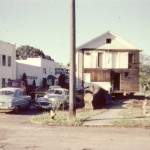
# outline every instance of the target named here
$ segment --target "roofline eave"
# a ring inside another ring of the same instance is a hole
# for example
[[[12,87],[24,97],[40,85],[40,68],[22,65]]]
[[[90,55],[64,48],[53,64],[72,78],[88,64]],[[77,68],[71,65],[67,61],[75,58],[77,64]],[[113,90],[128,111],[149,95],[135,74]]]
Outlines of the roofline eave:
[[[94,50],[107,51],[137,51],[142,52],[144,50],[136,49],[105,49],[91,48],[84,48],[80,49],[77,49],[77,51],[85,51],[85,50],[89,51]]]

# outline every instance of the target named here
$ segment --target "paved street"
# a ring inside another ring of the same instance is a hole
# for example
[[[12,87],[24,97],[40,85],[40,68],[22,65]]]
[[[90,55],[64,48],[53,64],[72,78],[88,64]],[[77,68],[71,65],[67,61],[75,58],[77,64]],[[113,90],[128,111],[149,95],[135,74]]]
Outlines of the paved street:
[[[9,113],[0,113],[0,150],[50,150],[58,150],[56,149],[67,150],[111,150],[149,150],[150,148],[150,129],[144,129],[136,128],[138,129],[127,128],[93,127],[63,127],[47,126],[43,126],[35,124],[30,123],[29,118],[34,114],[40,113],[34,109],[29,111],[24,111],[20,113],[22,114],[17,115]]]

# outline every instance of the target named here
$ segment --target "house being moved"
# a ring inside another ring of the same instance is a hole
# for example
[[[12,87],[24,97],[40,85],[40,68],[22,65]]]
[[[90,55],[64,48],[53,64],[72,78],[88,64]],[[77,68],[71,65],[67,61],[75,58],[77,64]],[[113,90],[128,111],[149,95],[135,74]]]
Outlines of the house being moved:
[[[105,33],[78,47],[76,53],[76,75],[77,81],[76,85],[78,90],[86,87],[91,85],[97,85],[101,87],[111,93],[134,93],[139,90],[139,53],[142,50],[129,42],[123,39],[117,35],[109,31]]]

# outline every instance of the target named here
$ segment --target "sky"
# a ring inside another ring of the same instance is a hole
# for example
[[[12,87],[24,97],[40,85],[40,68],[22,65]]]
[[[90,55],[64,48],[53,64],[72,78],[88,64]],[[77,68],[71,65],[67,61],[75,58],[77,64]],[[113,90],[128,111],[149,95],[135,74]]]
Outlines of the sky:
[[[65,65],[69,63],[70,59],[70,0],[0,0],[0,40],[8,42],[14,44],[18,47],[22,45],[28,45],[39,49],[43,51],[46,55],[50,55],[56,62],[62,63]],[[138,47],[142,49],[144,54],[150,55],[150,0],[76,0],[76,47],[77,47],[98,36],[108,31],[110,31],[129,41]]]

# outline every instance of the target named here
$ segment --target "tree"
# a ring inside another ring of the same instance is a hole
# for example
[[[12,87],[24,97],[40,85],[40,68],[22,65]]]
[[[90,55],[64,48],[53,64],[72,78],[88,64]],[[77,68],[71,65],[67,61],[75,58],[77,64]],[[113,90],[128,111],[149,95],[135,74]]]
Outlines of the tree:
[[[26,82],[27,80],[27,78],[26,73],[23,73],[22,80]]]
[[[144,83],[145,84],[150,83],[150,56],[149,56],[142,54],[140,57],[141,61],[140,59],[141,62],[140,67],[140,83],[143,88]]]
[[[63,88],[69,89],[69,83],[66,82],[68,77],[64,74],[62,73],[61,73],[58,79],[58,85],[62,87]]]
[[[48,55],[45,56],[47,60],[52,60],[50,56]]]
[[[35,58],[39,58],[38,57],[45,59],[52,60],[50,56],[44,54],[42,50],[36,48],[26,45],[22,46],[21,46],[16,49],[16,58],[19,59]]]
[[[62,87],[63,89],[65,86],[65,75],[61,73],[58,79],[58,85]]]

